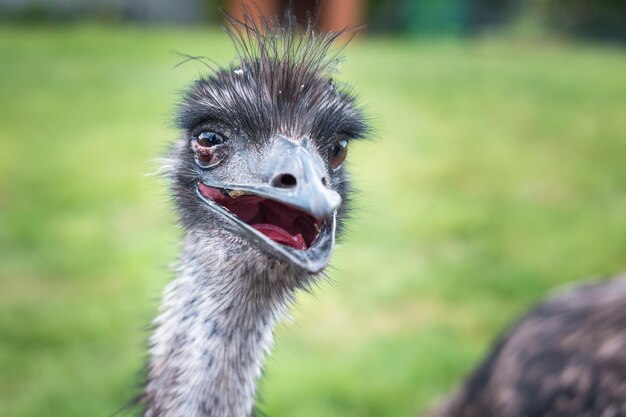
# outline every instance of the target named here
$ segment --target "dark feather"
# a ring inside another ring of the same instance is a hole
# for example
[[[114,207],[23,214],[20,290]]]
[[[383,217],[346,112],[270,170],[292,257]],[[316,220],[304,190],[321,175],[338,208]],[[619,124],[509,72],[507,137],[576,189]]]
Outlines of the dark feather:
[[[525,316],[507,332],[482,364],[466,382],[433,417],[626,417],[626,276],[611,281],[591,284],[568,290],[541,304]]]
[[[252,143],[261,142],[278,133],[291,137],[309,136],[322,147],[329,145],[331,140],[339,133],[352,138],[360,138],[367,133],[367,125],[361,109],[355,104],[354,94],[347,86],[334,82],[331,78],[340,60],[341,47],[335,50],[333,46],[338,39],[353,29],[337,32],[321,32],[317,30],[315,22],[311,19],[302,30],[292,13],[287,13],[281,22],[277,18],[255,20],[247,10],[243,22],[229,16],[227,31],[237,51],[238,60],[229,66],[210,71],[207,75],[192,84],[184,96],[179,108],[177,124],[181,129],[189,130],[205,122],[223,124],[227,128],[235,129],[246,135]]]

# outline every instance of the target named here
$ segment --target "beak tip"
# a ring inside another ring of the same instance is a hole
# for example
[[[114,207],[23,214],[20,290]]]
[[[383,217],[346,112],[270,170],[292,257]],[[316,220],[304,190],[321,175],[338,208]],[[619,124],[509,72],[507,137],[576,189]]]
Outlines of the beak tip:
[[[314,216],[322,220],[325,220],[332,217],[340,207],[342,202],[342,198],[337,192],[332,192],[327,194],[324,204],[320,204],[318,207],[314,207],[311,211]]]

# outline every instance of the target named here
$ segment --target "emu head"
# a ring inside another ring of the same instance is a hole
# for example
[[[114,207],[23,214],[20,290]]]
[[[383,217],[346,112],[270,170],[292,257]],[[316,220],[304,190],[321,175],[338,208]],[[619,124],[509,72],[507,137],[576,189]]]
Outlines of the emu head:
[[[331,77],[337,62],[337,55],[331,55],[333,44],[340,33],[318,33],[311,25],[302,33],[292,21],[282,25],[271,22],[256,23],[248,17],[244,23],[231,19],[229,32],[238,52],[238,60],[229,67],[213,69],[210,74],[192,83],[180,103],[177,123],[183,134],[172,149],[175,166],[172,170],[174,194],[184,227],[189,230],[220,237],[228,247],[255,252],[255,259],[272,260],[308,273],[317,273],[326,266],[334,244],[336,231],[345,217],[349,186],[344,160],[351,141],[365,136],[366,125],[362,112],[348,88],[334,83]]]

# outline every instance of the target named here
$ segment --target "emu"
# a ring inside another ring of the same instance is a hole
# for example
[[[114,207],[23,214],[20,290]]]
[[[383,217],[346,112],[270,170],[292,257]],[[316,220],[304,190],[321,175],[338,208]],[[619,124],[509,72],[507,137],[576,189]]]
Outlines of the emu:
[[[246,12],[242,22],[229,17],[229,32],[238,53],[238,61],[229,67],[219,68],[193,83],[184,95],[178,109],[177,124],[183,134],[173,145],[164,165],[183,230],[182,247],[176,278],[167,286],[150,341],[148,380],[140,399],[146,417],[243,417],[253,415],[256,384],[261,374],[262,363],[273,342],[273,327],[282,318],[297,289],[307,289],[322,277],[347,212],[350,184],[344,162],[350,142],[367,136],[367,122],[350,89],[334,82],[331,77],[339,58],[330,51],[335,40],[344,33],[319,33],[311,21],[301,33],[293,16],[287,16],[285,23],[254,19]]]
[[[435,411],[427,417],[626,417],[626,275],[608,280],[588,283],[564,290],[532,309],[506,331],[483,362],[455,392]]]

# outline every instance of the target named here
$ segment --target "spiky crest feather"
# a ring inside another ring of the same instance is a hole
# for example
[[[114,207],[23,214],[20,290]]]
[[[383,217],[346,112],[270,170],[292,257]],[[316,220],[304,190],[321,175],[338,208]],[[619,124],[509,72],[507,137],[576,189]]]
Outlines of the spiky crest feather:
[[[219,123],[235,128],[248,135],[252,143],[262,143],[278,132],[293,137],[308,136],[317,141],[320,147],[328,145],[338,133],[356,139],[367,135],[367,125],[362,109],[356,105],[354,95],[349,87],[333,81],[332,76],[341,60],[341,52],[349,40],[335,50],[332,45],[343,35],[354,33],[355,28],[336,32],[319,32],[313,18],[309,18],[303,31],[290,11],[280,21],[276,18],[263,18],[255,19],[249,9],[244,9],[244,17],[242,21],[227,15],[227,31],[237,52],[238,60],[230,66],[213,70],[192,85],[184,96],[179,108],[177,124],[182,129],[189,130],[205,122]]]

